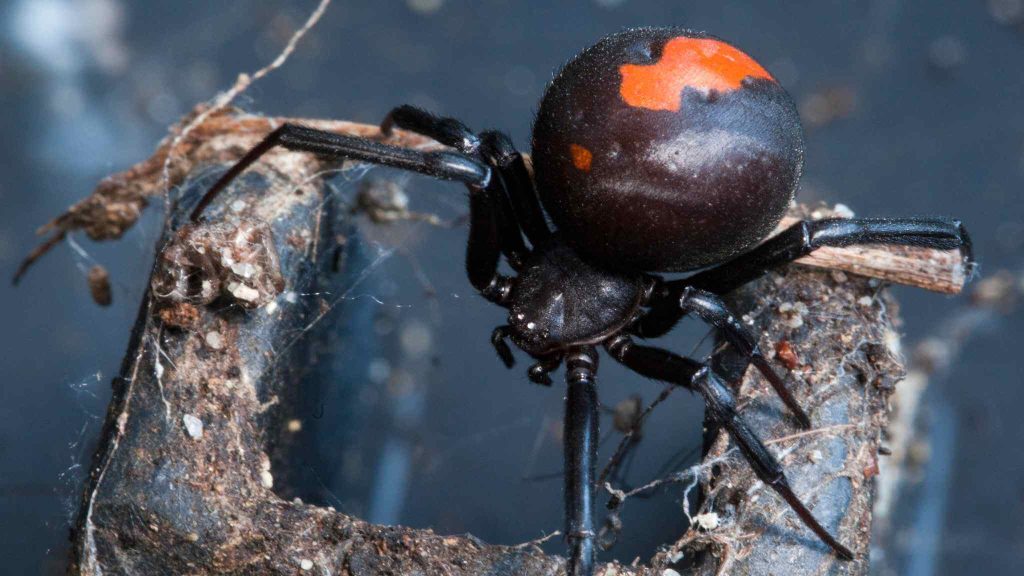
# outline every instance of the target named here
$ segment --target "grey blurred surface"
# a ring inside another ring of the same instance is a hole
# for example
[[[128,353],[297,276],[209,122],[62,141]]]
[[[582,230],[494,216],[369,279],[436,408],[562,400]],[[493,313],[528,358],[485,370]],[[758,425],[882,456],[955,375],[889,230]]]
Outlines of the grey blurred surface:
[[[1003,267],[1020,270],[1024,228],[1024,8],[1020,0],[821,2],[816,3],[595,1],[489,1],[422,0],[371,2],[336,0],[317,29],[302,43],[289,64],[248,90],[241,104],[266,114],[333,117],[377,123],[392,105],[408,102],[459,117],[472,127],[505,129],[526,149],[533,113],[547,79],[575,51],[624,26],[676,24],[706,30],[733,41],[763,62],[789,89],[804,112],[809,146],[801,200],[847,203],[859,215],[950,214],[964,219],[973,234],[983,276]],[[466,230],[404,224],[366,229],[367,281],[338,310],[376,317],[374,334],[357,342],[376,357],[364,369],[369,392],[358,399],[381,425],[365,441],[385,445],[377,462],[329,442],[339,423],[329,394],[307,419],[324,431],[322,456],[309,463],[319,501],[378,520],[433,527],[440,532],[470,532],[488,541],[515,544],[561,528],[561,481],[522,481],[523,477],[558,471],[562,389],[529,385],[523,363],[510,373],[495,358],[487,337],[504,314],[474,295],[460,268]],[[35,241],[33,230],[91,191],[98,179],[148,156],[168,125],[193,105],[270,60],[316,2],[211,2],[88,0],[5,0],[0,8],[0,273],[8,276]],[[0,361],[0,573],[60,572],[80,486],[148,271],[161,207],[157,207],[119,243],[94,244],[76,235],[82,253],[63,245],[31,271],[17,290],[3,284],[0,314],[5,323]],[[1019,311],[979,336],[947,377],[935,383],[957,423],[949,449],[951,471],[929,573],[1015,574],[1024,566],[1024,390],[1019,345],[1024,327]],[[655,413],[629,478],[644,482],[676,454],[699,444],[701,406],[697,399],[678,393]],[[676,491],[626,509],[624,535],[611,554],[626,561],[647,556],[685,527]],[[945,297],[899,288],[908,340],[928,334],[958,302]],[[413,177],[406,186],[414,209],[455,219],[465,211],[464,192],[456,187]],[[610,405],[637,391],[650,400],[659,388],[604,362],[601,374],[601,398]],[[111,270],[115,304],[101,309],[88,296],[84,271],[96,261]],[[691,325],[666,343],[688,353],[703,334]]]

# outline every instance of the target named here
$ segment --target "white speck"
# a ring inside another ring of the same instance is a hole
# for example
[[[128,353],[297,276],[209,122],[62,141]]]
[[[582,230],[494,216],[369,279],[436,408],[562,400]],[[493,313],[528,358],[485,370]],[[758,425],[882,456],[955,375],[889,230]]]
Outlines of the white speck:
[[[816,449],[811,452],[808,456],[808,460],[812,463],[817,463],[821,461],[823,457],[822,451]]]
[[[300,562],[300,567],[302,571],[307,571],[312,569],[314,564],[310,559],[302,559]]]
[[[251,302],[256,301],[260,295],[259,291],[244,284],[231,282],[228,286],[228,291],[239,300]]]
[[[250,278],[257,272],[257,268],[254,264],[246,262],[245,263],[237,262],[232,262],[230,264],[230,268],[237,276],[244,278]]]
[[[525,325],[528,330],[532,330],[535,329],[536,325],[534,322],[529,322]]]
[[[238,199],[231,203],[230,208],[232,211],[237,213],[243,211],[247,205],[245,201]]]
[[[873,303],[872,297],[868,296],[863,296],[857,300],[858,304],[865,307],[870,307]]]
[[[215,350],[219,350],[223,348],[224,344],[223,339],[219,332],[214,331],[206,334],[205,339],[206,344],[211,348]]]
[[[668,568],[667,568],[662,571],[662,576],[680,576],[680,574],[676,571],[672,569]]]
[[[382,358],[375,358],[370,363],[368,371],[368,375],[371,381],[375,383],[383,383],[391,375],[391,367],[388,361]]]
[[[852,218],[856,215],[846,204],[838,203],[834,205],[833,211],[836,217],[843,218]]]
[[[706,531],[714,530],[719,526],[720,522],[718,514],[714,512],[707,512],[709,513],[700,514],[694,517],[695,524],[700,528]]]
[[[292,291],[287,291],[283,296],[284,300],[290,304],[293,304],[297,302],[298,296],[296,292]]]
[[[273,488],[274,482],[273,476],[269,470],[264,470],[260,472],[260,480],[263,487],[269,489]]]
[[[429,14],[437,11],[443,6],[444,0],[405,0],[409,8],[414,11],[423,14]]]
[[[429,327],[422,322],[418,321],[412,321],[403,327],[400,333],[400,341],[403,349],[407,355],[413,358],[418,358],[422,357],[432,349],[432,333]]]
[[[194,439],[200,439],[203,435],[204,427],[202,421],[197,417],[191,414],[186,414],[181,417],[189,436]]]
[[[268,315],[272,315],[277,310],[278,306],[279,305],[275,302],[277,301],[271,301],[265,308],[265,310]]]

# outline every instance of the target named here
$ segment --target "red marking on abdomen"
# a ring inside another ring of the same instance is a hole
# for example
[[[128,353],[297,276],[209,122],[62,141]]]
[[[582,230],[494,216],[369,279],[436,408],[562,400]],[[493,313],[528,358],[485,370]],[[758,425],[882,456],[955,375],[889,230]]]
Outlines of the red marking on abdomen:
[[[574,166],[579,170],[586,171],[590,171],[593,157],[592,153],[586,148],[577,144],[570,144],[570,152]]]
[[[772,76],[752,58],[733,46],[715,39],[678,37],[666,42],[661,59],[657,63],[649,65],[626,64],[619,67],[621,75],[620,95],[629,106],[651,109],[676,111],[680,110],[681,92],[687,86],[699,89],[731,90],[739,88],[743,79],[749,76],[773,80]]]

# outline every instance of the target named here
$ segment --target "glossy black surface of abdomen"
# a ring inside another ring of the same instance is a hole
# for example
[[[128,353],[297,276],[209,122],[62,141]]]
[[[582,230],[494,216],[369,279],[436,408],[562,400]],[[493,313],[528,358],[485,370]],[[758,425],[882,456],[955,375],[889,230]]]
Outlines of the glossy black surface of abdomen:
[[[516,279],[510,294],[509,319],[512,340],[521,348],[532,355],[539,356],[579,344],[594,343],[620,328],[631,319],[640,302],[642,276],[605,271],[582,261],[572,248],[556,238],[549,246],[537,250],[526,263]]]
[[[567,240],[586,258],[603,266],[636,271],[684,271],[723,261],[753,246],[775,228],[793,197],[803,162],[803,136],[795,106],[785,91],[766,70],[743,52],[716,38],[676,28],[645,28],[609,36],[568,63],[547,89],[533,131],[533,160],[540,199]]]

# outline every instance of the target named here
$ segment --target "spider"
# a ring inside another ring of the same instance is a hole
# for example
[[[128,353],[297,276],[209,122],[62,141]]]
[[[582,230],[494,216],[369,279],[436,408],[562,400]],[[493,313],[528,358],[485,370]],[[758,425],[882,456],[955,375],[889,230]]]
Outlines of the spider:
[[[488,300],[509,310],[508,323],[493,330],[491,342],[507,368],[515,364],[509,341],[536,360],[527,372],[530,381],[551,386],[550,373],[564,363],[567,388],[564,423],[564,500],[569,574],[591,576],[595,562],[594,510],[599,407],[596,380],[599,348],[638,374],[699,392],[710,416],[728,432],[758,477],[786,501],[804,523],[842,560],[854,555],[825,529],[791,489],[781,465],[738,413],[733,392],[709,360],[699,361],[634,341],[663,335],[690,313],[713,327],[761,373],[804,429],[812,423],[759,347],[755,337],[722,300],[721,296],[820,247],[876,243],[959,249],[967,263],[972,261],[970,240],[959,220],[934,218],[830,219],[800,222],[764,242],[793,199],[803,164],[803,131],[792,99],[767,70],[738,48],[711,35],[670,27],[630,29],[607,36],[569,61],[546,88],[532,131],[532,170],[507,135],[497,131],[472,132],[464,123],[406,105],[394,108],[381,123],[382,135],[396,127],[433,138],[450,150],[418,151],[290,124],[275,129],[225,173],[197,204],[191,216],[196,221],[213,198],[259,157],[276,146],[333,159],[349,159],[403,169],[467,185],[470,215],[465,265],[470,283]],[[654,273],[694,272],[680,279],[666,280]],[[516,276],[498,273],[502,256]]]

